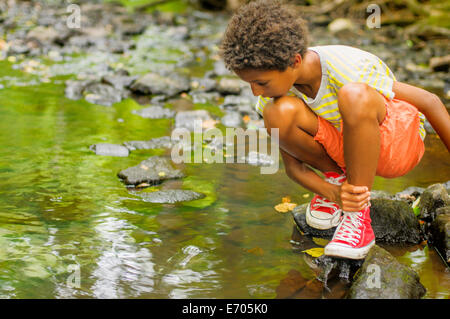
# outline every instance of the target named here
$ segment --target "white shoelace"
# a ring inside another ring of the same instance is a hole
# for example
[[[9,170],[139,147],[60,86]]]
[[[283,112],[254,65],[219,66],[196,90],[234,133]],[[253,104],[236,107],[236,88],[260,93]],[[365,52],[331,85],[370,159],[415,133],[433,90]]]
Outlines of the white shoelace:
[[[362,214],[361,212],[345,212],[340,226],[333,239],[343,241],[353,245],[355,245],[359,242],[361,231],[359,228],[362,224],[361,222]]]
[[[324,180],[327,181],[327,182],[335,185],[341,185],[346,178],[346,176],[345,175],[341,175],[337,177],[329,177]]]
[[[323,207],[337,209],[334,203],[327,200],[328,199],[322,198],[324,199],[319,198],[318,197],[314,206],[314,208]]]

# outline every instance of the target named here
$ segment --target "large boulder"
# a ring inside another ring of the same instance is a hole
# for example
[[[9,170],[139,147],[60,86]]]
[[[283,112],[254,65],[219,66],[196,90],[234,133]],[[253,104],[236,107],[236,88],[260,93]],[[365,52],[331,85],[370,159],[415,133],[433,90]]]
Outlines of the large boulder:
[[[410,268],[398,262],[390,253],[376,245],[369,250],[369,252],[362,266],[355,276],[356,277],[350,289],[347,297],[351,299],[418,299],[424,296],[426,292],[424,286],[420,283],[418,274]]]

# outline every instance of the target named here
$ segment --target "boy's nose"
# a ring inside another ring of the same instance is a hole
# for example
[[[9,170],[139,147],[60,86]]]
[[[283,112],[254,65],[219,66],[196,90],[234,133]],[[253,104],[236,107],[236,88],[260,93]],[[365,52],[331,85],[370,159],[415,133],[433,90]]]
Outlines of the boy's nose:
[[[254,96],[259,96],[263,95],[263,90],[256,84],[251,84],[251,89]]]

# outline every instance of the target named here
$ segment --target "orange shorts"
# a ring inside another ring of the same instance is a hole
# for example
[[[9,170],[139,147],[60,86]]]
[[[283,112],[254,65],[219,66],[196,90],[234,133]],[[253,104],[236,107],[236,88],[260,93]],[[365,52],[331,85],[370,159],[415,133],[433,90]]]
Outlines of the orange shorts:
[[[419,132],[420,119],[418,110],[412,105],[405,101],[395,99],[389,100],[385,98],[386,111],[386,115],[384,120],[380,126],[380,154],[377,168],[376,175],[388,178],[392,178],[401,176],[407,173],[411,170],[420,162],[425,150],[424,144]],[[341,120],[341,131],[338,130],[322,117],[318,116],[318,131],[314,138],[317,141],[322,144],[328,154],[341,168],[345,168],[342,126]]]

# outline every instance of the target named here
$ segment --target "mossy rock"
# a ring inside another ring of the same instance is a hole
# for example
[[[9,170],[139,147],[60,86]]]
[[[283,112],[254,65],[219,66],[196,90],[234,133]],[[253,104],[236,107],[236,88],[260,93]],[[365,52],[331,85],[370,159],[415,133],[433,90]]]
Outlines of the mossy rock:
[[[355,276],[354,281],[348,292],[347,298],[352,299],[419,299],[425,295],[426,290],[420,282],[418,274],[409,267],[398,262],[390,253],[376,245],[369,251],[369,252],[361,268]]]

